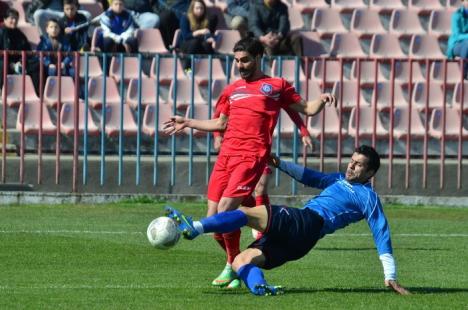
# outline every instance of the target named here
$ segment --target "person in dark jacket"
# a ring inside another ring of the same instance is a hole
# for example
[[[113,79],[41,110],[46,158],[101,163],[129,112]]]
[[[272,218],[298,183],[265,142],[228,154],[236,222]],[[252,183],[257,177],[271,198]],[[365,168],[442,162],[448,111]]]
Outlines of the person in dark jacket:
[[[241,37],[245,37],[247,35],[248,27],[249,4],[251,2],[248,0],[227,0],[227,13],[231,18],[230,27],[231,29],[239,31]]]
[[[76,0],[64,0],[64,17],[59,20],[60,25],[64,33],[65,38],[69,41],[72,51],[85,51],[89,50],[89,38],[88,33],[89,25],[87,25],[88,19],[82,14],[77,12],[78,4]],[[75,26],[76,27],[80,25],[86,25],[86,26],[75,30]]]
[[[136,23],[140,29],[158,28],[160,23],[159,16],[153,12],[154,0],[124,0],[125,8],[131,12]]]
[[[16,9],[7,9],[7,10],[4,16],[4,26],[0,30],[0,51],[6,50],[7,51],[32,51],[31,46],[27,38],[23,32],[17,28],[19,13]],[[20,54],[8,54],[8,63],[7,74],[21,74],[23,69],[22,58]],[[32,57],[26,57],[26,73],[30,75],[37,92],[39,88],[38,69],[39,69],[38,62]],[[0,67],[1,73],[3,73],[3,68],[4,62],[2,53],[0,60]],[[3,85],[3,74],[0,75],[0,89]]]
[[[258,0],[255,4],[250,6],[249,16],[248,20],[249,24],[249,29],[253,34],[263,44],[268,55],[289,55],[302,56],[302,40],[300,34],[290,32],[290,24],[287,6],[279,0]]]
[[[74,76],[73,62],[73,58],[71,54],[72,50],[69,43],[61,33],[60,25],[56,19],[51,19],[47,22],[46,31],[46,35],[41,36],[40,42],[37,48],[37,51],[54,52],[56,53],[48,53],[44,55],[43,62],[46,72],[48,76],[53,76],[57,75],[57,66],[59,66],[63,75]],[[63,52],[60,65],[58,63],[58,59],[57,52]]]
[[[159,16],[160,20],[159,30],[163,39],[164,44],[169,51],[174,48],[172,44],[175,32],[179,27],[182,16],[186,15],[190,2],[190,0],[158,0],[156,8],[156,11]]]

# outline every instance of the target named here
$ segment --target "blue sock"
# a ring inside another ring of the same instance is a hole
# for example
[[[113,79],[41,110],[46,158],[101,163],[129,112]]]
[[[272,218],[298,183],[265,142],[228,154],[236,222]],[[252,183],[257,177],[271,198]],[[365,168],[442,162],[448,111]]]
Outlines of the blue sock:
[[[231,232],[240,228],[246,225],[248,220],[246,214],[239,210],[234,210],[220,213],[200,220],[201,224],[202,224],[204,233],[215,232],[220,233],[224,233]]]
[[[237,272],[238,275],[253,294],[258,295],[259,293],[256,289],[256,285],[267,285],[267,283],[265,279],[264,280],[264,275],[260,268],[252,264],[248,264],[241,266]]]

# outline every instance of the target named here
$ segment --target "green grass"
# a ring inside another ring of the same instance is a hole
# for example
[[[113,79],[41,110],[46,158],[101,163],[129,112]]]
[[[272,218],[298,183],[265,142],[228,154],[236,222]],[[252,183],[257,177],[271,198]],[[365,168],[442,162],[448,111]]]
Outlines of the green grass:
[[[379,309],[468,309],[468,209],[454,208],[387,206],[386,211],[391,227],[400,283],[414,292],[411,296],[398,296],[384,288],[382,268],[366,223],[358,223],[323,239],[309,255],[297,262],[292,262],[278,269],[265,272],[268,282],[286,287],[286,294],[278,297],[254,297],[244,288],[234,291],[211,288],[209,284],[223,267],[224,257],[209,235],[190,241],[182,240],[175,248],[165,251],[153,249],[147,241],[145,233],[147,225],[152,219],[163,214],[163,204],[128,202],[114,205],[13,206],[0,206],[0,309],[256,309],[347,309],[356,308]],[[203,216],[205,209],[204,204],[174,204],[195,217]],[[242,242],[243,248],[251,242],[250,230],[244,230]]]

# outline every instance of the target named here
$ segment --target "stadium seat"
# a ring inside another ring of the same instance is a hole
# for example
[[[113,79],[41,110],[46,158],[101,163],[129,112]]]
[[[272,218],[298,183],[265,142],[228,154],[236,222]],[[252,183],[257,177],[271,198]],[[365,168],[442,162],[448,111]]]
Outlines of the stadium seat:
[[[285,137],[283,138],[292,137],[294,133],[296,130],[296,126],[288,114],[288,113],[281,109],[279,117],[277,124],[273,133],[273,137],[275,137],[279,134],[277,133],[280,132],[280,137]]]
[[[462,83],[458,82],[455,86],[452,99],[452,106],[457,108],[458,109],[462,108],[461,107],[462,97]],[[468,112],[468,82],[465,81],[463,84],[464,89],[463,94],[463,111],[464,113]]]
[[[106,105],[106,114],[105,131],[109,137],[115,136],[119,135],[120,127],[121,116],[120,103],[110,103]],[[132,112],[129,106],[123,103],[123,132],[125,136],[133,136],[137,134],[138,127],[133,118]],[[102,125],[102,118],[101,123]]]
[[[139,79],[139,62],[137,57],[124,57],[124,81],[127,82],[131,79]],[[121,71],[121,61],[119,56],[114,56],[111,60],[110,65],[109,76],[113,78],[116,82],[120,82],[121,74],[120,69]],[[143,71],[141,73],[142,77],[148,77]],[[143,58],[142,63],[140,68],[143,68]]]
[[[290,22],[290,30],[293,31],[300,31],[304,29],[305,28],[305,24],[303,18],[299,9],[295,7],[290,7],[288,10],[288,14]]]
[[[428,34],[437,36],[440,38],[446,38],[450,35],[451,31],[451,18],[454,11],[453,9],[444,9],[442,10],[435,10],[431,12],[428,24]]]
[[[396,10],[392,12],[389,24],[389,33],[394,34],[400,36],[409,36],[415,34],[424,34],[427,32],[423,28],[419,20],[418,14],[414,11],[404,9]]]
[[[103,73],[102,70],[99,60],[97,56],[88,56],[88,77],[101,77]],[[86,57],[81,55],[80,60],[80,73],[79,71],[80,78],[84,78],[85,77],[86,61]]]
[[[333,35],[331,43],[330,52],[330,56],[335,57],[367,57],[362,48],[357,34],[351,33],[346,33],[340,34],[338,33]]]
[[[366,8],[367,6],[364,2],[363,0],[332,0],[330,4],[332,8],[339,9],[342,11],[350,11],[354,9]]]
[[[398,106],[394,110],[394,123],[393,134],[396,139],[402,139],[406,138],[409,132],[408,129],[408,121],[410,125],[411,134],[411,138],[420,139],[424,137],[426,130],[424,125],[422,121],[416,108],[409,109],[409,107]]]
[[[156,104],[157,87],[156,80],[148,77],[144,77],[141,81],[141,104],[144,105]],[[126,101],[132,109],[137,109],[138,105],[138,79],[133,79],[129,82],[126,94]],[[159,101],[160,103],[165,102],[160,95]]]
[[[410,73],[410,69],[409,60],[407,61],[395,61],[395,80],[396,82],[405,83],[409,83]],[[418,62],[414,61],[412,63],[412,81],[413,83],[417,82],[421,82],[425,81],[425,77],[423,76],[421,66]],[[391,72],[389,72],[389,81],[391,78]]]
[[[174,57],[160,57],[159,63],[160,67],[159,72],[159,80],[162,85],[169,85],[174,78]],[[181,63],[179,58],[175,58],[177,74],[177,78],[180,79],[186,77]],[[153,58],[150,70],[150,76],[155,79],[157,79],[157,59]]]
[[[296,76],[296,59],[281,59],[281,68],[280,67],[278,58],[274,58],[272,64],[272,76],[277,77],[282,77],[286,79],[289,83],[294,83]],[[299,81],[305,81],[306,77],[303,69],[301,63],[301,59],[298,60],[299,72]],[[282,73],[280,75],[280,68]]]
[[[201,85],[207,85],[209,78],[209,68],[210,58],[195,58],[194,67],[194,71],[193,71],[196,82]],[[212,58],[211,68],[212,80],[217,79],[226,79],[226,76],[223,70],[222,64],[219,58]]]
[[[26,19],[26,14],[24,4],[26,2],[20,1],[12,1],[8,3],[10,7],[17,10],[19,14],[18,25],[18,26],[29,25],[30,25]],[[6,4],[6,2],[3,2],[2,0],[2,2]]]
[[[191,104],[192,81],[188,79],[180,79],[176,80],[173,80],[170,85],[169,90],[169,96],[167,102],[174,105],[174,92],[176,95],[176,99],[175,104],[176,102],[177,109],[184,109]],[[202,97],[201,92],[197,83],[194,83],[194,94],[193,98],[194,104],[208,104]]]
[[[340,14],[337,10],[330,8],[317,8],[314,12],[312,17],[311,26],[311,30],[317,33],[322,37],[330,37],[336,33],[345,33],[348,31],[343,24],[341,19]]]
[[[28,24],[24,24],[22,25],[18,25],[18,29],[22,31],[25,35],[27,39],[31,46],[32,50],[36,50],[37,47],[40,41],[40,35],[38,27]]]
[[[356,81],[344,81],[343,86],[342,95],[340,91],[341,86],[341,82],[335,82],[332,90],[332,94],[338,98],[338,101],[342,100],[342,110],[348,111],[357,106],[358,96],[357,98],[358,84]],[[359,102],[360,106],[369,106],[370,104],[363,95],[364,92],[361,88]]]
[[[458,62],[447,62],[447,76],[446,80],[447,84],[454,85],[460,81],[461,73],[461,69]],[[443,62],[439,61],[431,63],[430,72],[431,81],[444,82],[444,67]]]
[[[447,107],[445,111],[445,138],[451,140],[458,140],[460,133],[460,125],[462,125],[462,137],[465,141],[468,137],[468,130],[466,130],[463,124],[462,115],[458,109],[454,108]],[[433,110],[431,114],[428,132],[430,136],[440,140],[444,136],[443,129],[443,113],[442,109],[438,108]]]
[[[316,32],[312,31],[301,31],[300,33],[302,37],[303,55],[303,56],[310,57],[314,57],[323,56],[328,54],[321,42],[319,36]]]
[[[96,27],[93,31],[93,33],[91,41],[91,52],[99,52],[102,46],[102,31],[101,27]]]
[[[22,101],[23,97],[23,86],[22,75],[7,75],[6,81],[7,97],[7,105],[10,107],[18,107]],[[29,75],[25,75],[25,101],[28,102],[38,103],[40,101],[37,95],[33,85],[31,77]],[[5,86],[2,89],[2,99],[5,95]]]
[[[75,114],[74,103],[67,102],[63,104],[61,109],[60,126],[60,130],[62,134],[69,135],[73,135],[75,126],[74,124],[75,118]],[[84,115],[86,115],[88,123],[87,134],[94,136],[99,133],[99,129],[94,122],[91,115],[91,111],[85,111],[85,107],[84,103],[80,101],[79,104],[79,119],[78,126],[80,135],[84,132],[85,128],[85,120]]]
[[[104,82],[103,78],[93,77],[89,79],[88,88],[88,95],[89,105],[96,109],[98,109],[102,106]],[[106,77],[106,88],[105,90],[106,104],[120,104],[121,98],[115,81],[111,77]]]
[[[233,50],[235,43],[241,39],[239,32],[236,30],[216,30],[215,33],[216,41],[214,49],[217,53],[223,54],[227,54],[231,55],[234,53]]]
[[[155,135],[156,130],[158,130],[158,135],[167,136],[162,129],[162,123],[166,120],[170,119],[174,114],[173,109],[171,104],[159,104],[158,110],[156,105],[147,105],[143,117],[142,126],[142,130],[146,135],[153,136]],[[156,115],[156,111],[159,113]],[[159,118],[156,120],[157,116]],[[157,120],[158,122],[156,125]]]
[[[372,95],[371,104],[375,104],[373,103],[376,102],[377,108],[380,111],[388,111],[391,109],[392,95],[392,86],[390,82],[382,82],[377,84],[377,89],[374,89]],[[403,86],[399,83],[394,83],[394,95],[393,97],[394,107],[407,107],[409,103],[403,91]]]
[[[409,57],[418,59],[427,58],[442,58],[442,59],[446,58],[445,54],[441,50],[436,36],[430,35],[414,35],[411,39],[409,50]]]
[[[317,8],[325,8],[329,7],[329,6],[325,0],[293,0],[292,2],[292,6],[296,8],[303,14],[311,14]]]
[[[439,10],[443,9],[443,7],[440,2],[439,0],[408,0],[408,9],[417,12],[421,14],[424,14],[429,13],[434,10]]]
[[[236,62],[234,59],[230,67],[230,78],[232,81],[236,80],[240,78],[240,75],[237,67]]]
[[[448,0],[444,1],[446,2],[446,7],[451,8],[459,8],[461,6],[462,2],[461,0]]]
[[[138,41],[138,48],[139,52],[144,53],[156,53],[165,54],[169,53],[165,46],[159,29],[138,29],[136,32],[136,37]]]
[[[387,32],[381,23],[379,15],[377,10],[363,9],[355,9],[352,14],[350,24],[350,31],[362,37],[370,36],[376,34],[383,34]]]
[[[372,9],[376,9],[380,12],[387,12],[392,11],[395,9],[405,9],[406,7],[402,2],[402,0],[370,0],[369,3],[369,8]]]
[[[52,135],[56,134],[56,126],[52,122],[50,115],[47,108],[45,104],[40,104],[36,102],[25,102],[24,107],[24,133],[28,135],[31,134],[36,134],[39,132],[41,120],[39,115],[42,107],[42,133],[45,135]],[[20,105],[17,117],[16,128],[20,131],[22,126],[23,105]]]
[[[305,80],[307,81],[301,81],[300,86],[300,92],[301,97],[307,100],[313,100],[319,98],[319,97],[322,93],[319,82],[310,80]]]
[[[399,40],[397,35],[393,34],[377,34],[372,37],[370,47],[369,56],[377,58],[407,58],[400,46]]]
[[[311,77],[310,77],[312,81],[317,81],[321,83],[323,82],[324,73],[325,69],[324,66],[326,66],[325,79],[326,79],[326,84],[331,84],[337,81],[340,81],[340,62],[336,60],[330,60],[326,61],[326,65],[324,63],[322,60],[316,60],[312,63],[311,72]],[[347,80],[347,78],[344,74],[344,67],[343,69],[343,80]]]
[[[46,81],[44,91],[44,100],[47,104],[47,105],[55,108],[59,100],[59,81],[58,77],[54,76],[49,76]],[[74,102],[75,94],[75,85],[72,77],[66,76],[62,76],[60,82],[61,86],[60,87],[61,91],[60,98],[61,103],[68,102]]]
[[[355,137],[358,135],[362,138],[372,138],[374,131],[374,125],[373,121],[374,117],[374,111],[372,107],[360,105],[359,112],[356,106],[351,111],[349,122],[348,130],[348,134],[353,137]],[[379,113],[376,112],[376,126],[375,133],[377,138],[384,138],[388,136],[388,132],[383,126],[380,118]],[[358,112],[359,114],[359,133],[357,127],[357,122]]]
[[[442,108],[445,102],[443,91],[442,84],[437,82],[431,82],[429,89],[429,99],[428,106],[429,110],[436,108]],[[418,108],[419,111],[424,111],[426,107],[426,101],[427,97],[426,95],[427,87],[427,83],[423,82],[419,82],[414,85],[412,96],[412,101],[414,106]]]
[[[375,61],[360,61],[360,81],[361,85],[366,84],[373,84],[375,80]],[[358,79],[358,68],[357,61],[353,61],[351,66],[350,79],[353,81]],[[381,82],[387,80],[384,75],[382,71],[381,67],[378,63],[377,68],[377,81]]]
[[[226,80],[224,79],[220,79],[222,80],[213,80],[211,89],[212,91],[212,95],[211,93],[212,98],[212,102],[215,104],[217,101],[219,97],[228,84]]]
[[[95,1],[87,1],[79,0],[80,10],[84,10],[89,12],[91,14],[92,18],[96,17],[102,13],[103,13],[103,9],[101,4],[99,2]]]
[[[337,137],[339,133],[339,129],[341,127],[338,111],[335,107],[331,107],[327,106],[318,114],[309,118],[308,125],[308,130],[312,137],[319,138],[322,134],[322,121],[324,117],[324,132],[323,130],[324,137]],[[347,129],[342,127],[341,132],[344,137],[347,133]]]
[[[201,105],[194,105],[194,108],[193,113],[190,106],[188,106],[186,112],[185,116],[188,118],[193,118],[202,120],[206,120],[211,118],[213,115],[213,108],[211,112],[211,117],[210,116],[209,112],[210,106],[205,104]],[[192,132],[194,137],[206,137],[207,133],[206,131],[196,130],[194,129]],[[191,128],[185,128],[184,131],[185,134],[190,135]]]

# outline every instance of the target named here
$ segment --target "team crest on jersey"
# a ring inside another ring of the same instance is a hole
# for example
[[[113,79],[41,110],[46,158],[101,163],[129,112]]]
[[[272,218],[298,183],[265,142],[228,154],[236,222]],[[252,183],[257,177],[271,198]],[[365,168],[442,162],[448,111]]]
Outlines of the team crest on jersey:
[[[272,85],[265,83],[263,83],[260,89],[260,90],[264,95],[268,96],[272,94],[273,89]]]

